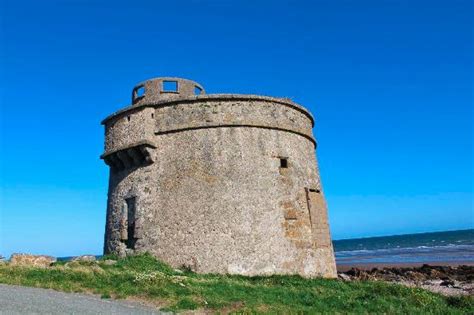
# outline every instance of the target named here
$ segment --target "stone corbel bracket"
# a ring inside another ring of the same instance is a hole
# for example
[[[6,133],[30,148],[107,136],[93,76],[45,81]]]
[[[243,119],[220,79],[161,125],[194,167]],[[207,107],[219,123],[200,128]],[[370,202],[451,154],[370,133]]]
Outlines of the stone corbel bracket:
[[[154,162],[152,153],[156,146],[152,142],[148,141],[142,141],[123,147],[119,148],[109,152],[102,154],[100,158],[103,159],[106,164],[112,168],[118,170],[122,170],[145,165],[148,165]]]

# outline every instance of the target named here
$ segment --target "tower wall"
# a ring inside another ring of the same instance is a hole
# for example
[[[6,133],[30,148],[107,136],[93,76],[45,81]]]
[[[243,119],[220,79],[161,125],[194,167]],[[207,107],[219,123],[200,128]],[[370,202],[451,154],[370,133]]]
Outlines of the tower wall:
[[[315,142],[312,135],[313,119],[304,108],[288,100],[250,95],[200,95],[182,95],[176,99],[152,97],[145,103],[135,104],[110,116],[103,122],[106,127],[106,150],[102,158],[111,166],[109,187],[105,244],[105,253],[124,255],[142,252],[149,252],[175,267],[186,266],[198,272],[228,273],[250,275],[273,274],[300,274],[308,277],[317,276],[336,277],[334,257],[328,226],[327,211],[322,192],[315,152]]]

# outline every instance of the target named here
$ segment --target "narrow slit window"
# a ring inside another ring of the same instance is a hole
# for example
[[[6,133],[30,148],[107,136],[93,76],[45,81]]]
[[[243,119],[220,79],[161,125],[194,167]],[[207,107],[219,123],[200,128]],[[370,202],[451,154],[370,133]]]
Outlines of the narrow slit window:
[[[280,168],[288,168],[288,159],[286,158],[280,158]]]
[[[131,120],[130,116],[127,116],[127,121],[130,122],[130,118]]]
[[[163,92],[178,92],[178,82],[176,81],[163,81]]]

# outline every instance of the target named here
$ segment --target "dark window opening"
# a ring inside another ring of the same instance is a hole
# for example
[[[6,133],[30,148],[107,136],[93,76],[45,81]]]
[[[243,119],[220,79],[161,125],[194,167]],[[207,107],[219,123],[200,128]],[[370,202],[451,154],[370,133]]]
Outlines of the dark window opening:
[[[154,113],[151,113],[151,118],[154,118]]]
[[[126,247],[130,249],[134,249],[135,247],[135,243],[137,239],[134,234],[135,234],[136,208],[136,198],[134,197],[130,197],[125,200],[126,204],[127,212],[126,211],[127,221],[127,234]]]
[[[194,94],[196,95],[200,95],[202,93],[202,89],[200,87],[196,86],[194,88]]]
[[[130,119],[130,116],[127,116],[127,121],[130,121],[131,117]]]
[[[311,189],[310,187],[309,191],[312,192],[320,193],[320,190],[318,189]]]
[[[163,92],[178,92],[178,82],[176,81],[163,81]]]
[[[280,158],[280,168],[288,168],[288,159],[286,158]]]

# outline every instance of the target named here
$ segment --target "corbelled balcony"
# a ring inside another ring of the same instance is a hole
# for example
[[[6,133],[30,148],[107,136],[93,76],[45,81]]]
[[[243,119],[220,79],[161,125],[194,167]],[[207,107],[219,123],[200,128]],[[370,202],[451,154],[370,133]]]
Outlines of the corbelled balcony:
[[[118,170],[122,170],[145,165],[148,165],[154,162],[153,159],[152,152],[157,147],[149,141],[143,141],[136,143],[102,154],[100,158],[104,160],[104,162],[112,168]]]

